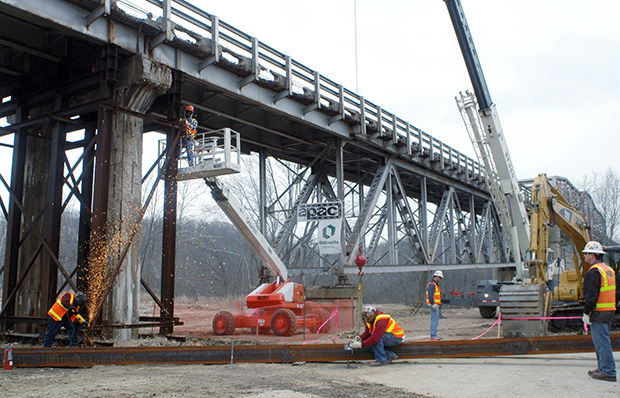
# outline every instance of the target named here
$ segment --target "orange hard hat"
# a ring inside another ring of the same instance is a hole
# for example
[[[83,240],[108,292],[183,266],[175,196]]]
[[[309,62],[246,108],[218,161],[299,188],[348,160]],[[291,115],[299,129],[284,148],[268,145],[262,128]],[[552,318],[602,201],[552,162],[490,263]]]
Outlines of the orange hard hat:
[[[188,111],[194,112],[194,107],[192,105],[188,105],[185,110]]]

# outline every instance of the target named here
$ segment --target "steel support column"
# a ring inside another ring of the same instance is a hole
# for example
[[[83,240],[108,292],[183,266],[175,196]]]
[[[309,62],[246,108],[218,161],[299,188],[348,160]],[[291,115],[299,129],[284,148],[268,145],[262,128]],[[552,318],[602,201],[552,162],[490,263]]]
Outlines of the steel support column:
[[[48,170],[47,205],[44,231],[43,236],[50,246],[54,256],[58,258],[60,247],[60,239],[62,208],[63,173],[64,169],[65,149],[67,128],[66,123],[57,120],[53,122],[50,166]],[[58,270],[51,256],[47,251],[42,251],[42,287],[41,306],[37,315],[43,316],[56,300],[57,296],[57,280]],[[55,99],[54,110],[59,111],[65,108],[66,100],[60,96]]]
[[[9,296],[13,293],[16,288],[18,276],[18,266],[20,239],[21,236],[22,214],[21,210],[17,204],[23,202],[24,173],[26,156],[27,139],[26,128],[18,130],[15,135],[14,142],[11,180],[10,184],[12,192],[10,195],[7,227],[5,261],[3,292],[3,306],[2,311],[3,315],[9,317],[15,315],[15,300],[8,301]],[[16,122],[21,122],[22,116],[27,114],[26,110],[18,108],[16,114]],[[2,330],[7,330],[13,328],[13,322],[9,321],[3,320]]]
[[[176,128],[168,128],[166,132],[167,154],[171,158],[165,171],[163,222],[161,280],[161,295],[160,299],[162,304],[161,314],[162,318],[171,320],[174,316],[175,271],[176,265],[176,246],[177,232],[176,228],[177,214],[177,195],[178,185],[176,177],[178,170],[179,146],[171,147],[180,131]],[[183,75],[179,70],[174,70],[171,90],[172,100],[169,110],[169,120],[176,122],[179,120],[183,93]],[[170,334],[173,330],[173,326],[162,326],[159,334]]]
[[[335,141],[336,167],[336,183],[337,187],[336,191],[337,195],[337,200],[341,202],[344,207],[345,192],[344,187],[344,159],[343,148],[345,144],[341,138],[336,138]],[[346,236],[345,233],[346,228],[345,225],[344,210],[342,220],[340,238],[342,251],[339,257],[338,264],[338,284],[342,284],[345,285],[349,283],[348,278],[344,273],[345,253]]]

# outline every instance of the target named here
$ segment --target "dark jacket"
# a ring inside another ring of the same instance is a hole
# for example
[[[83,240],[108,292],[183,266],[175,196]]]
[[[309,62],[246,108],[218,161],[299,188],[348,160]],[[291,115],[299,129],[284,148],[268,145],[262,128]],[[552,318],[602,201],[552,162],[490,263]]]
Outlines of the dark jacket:
[[[599,271],[596,267],[591,267],[584,277],[583,283],[585,304],[584,302],[584,313],[590,315],[590,320],[605,323],[612,322],[615,312],[613,311],[595,311],[600,291],[601,283],[601,276]]]

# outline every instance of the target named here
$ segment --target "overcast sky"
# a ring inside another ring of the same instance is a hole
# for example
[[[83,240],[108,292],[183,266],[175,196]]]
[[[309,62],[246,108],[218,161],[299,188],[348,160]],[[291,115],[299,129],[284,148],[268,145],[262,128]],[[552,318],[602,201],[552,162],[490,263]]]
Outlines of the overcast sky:
[[[539,173],[565,176],[575,183],[591,172],[603,173],[610,167],[618,173],[620,109],[620,0],[528,0],[508,1],[486,0],[461,0],[493,101],[497,107],[512,159],[519,179],[532,178]],[[323,0],[237,0],[233,1],[189,0],[224,21],[360,95],[460,151],[474,157],[474,152],[454,100],[459,91],[472,89],[444,0]],[[354,3],[357,9],[358,74],[356,88],[355,35]]]

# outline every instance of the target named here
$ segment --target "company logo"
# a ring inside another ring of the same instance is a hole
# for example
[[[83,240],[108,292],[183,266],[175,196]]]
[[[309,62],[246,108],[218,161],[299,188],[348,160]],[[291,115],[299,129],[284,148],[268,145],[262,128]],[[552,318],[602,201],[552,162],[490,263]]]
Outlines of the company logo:
[[[335,235],[336,227],[330,224],[323,228],[322,233],[323,238],[328,239],[334,236]]]
[[[297,217],[299,222],[314,221],[332,219],[338,219],[342,217],[342,204],[339,202],[332,202],[328,203],[300,204]]]

